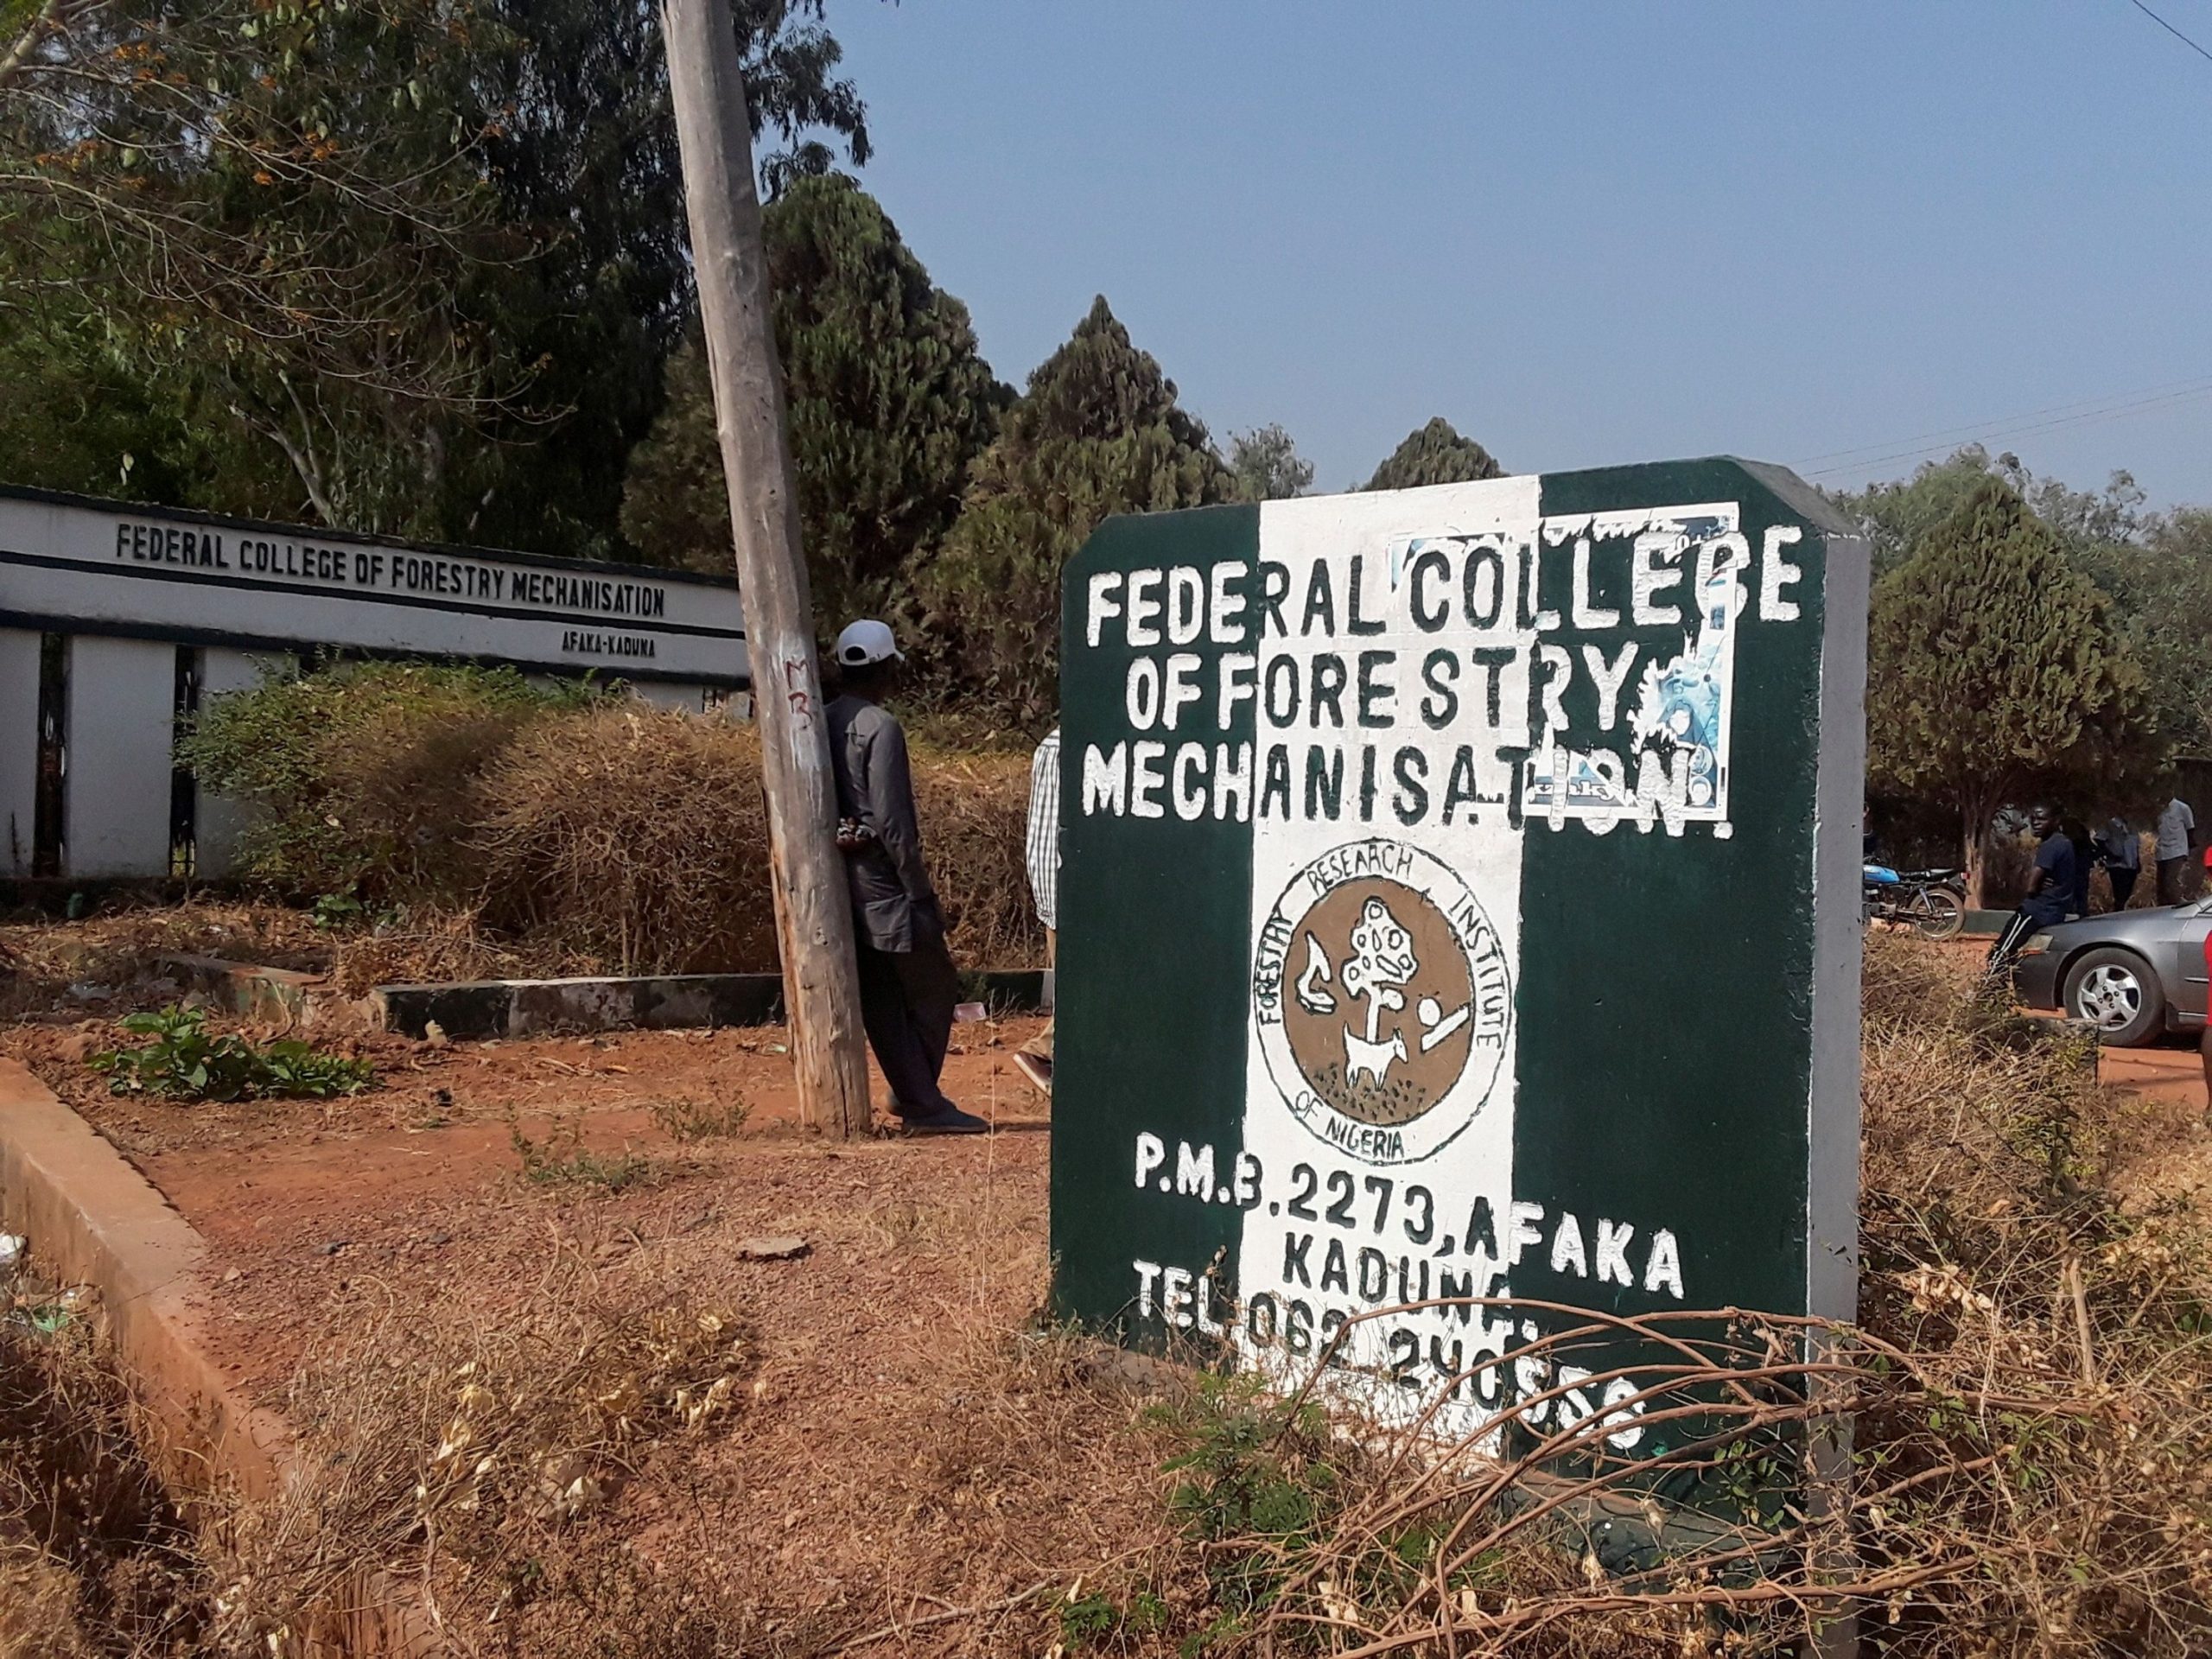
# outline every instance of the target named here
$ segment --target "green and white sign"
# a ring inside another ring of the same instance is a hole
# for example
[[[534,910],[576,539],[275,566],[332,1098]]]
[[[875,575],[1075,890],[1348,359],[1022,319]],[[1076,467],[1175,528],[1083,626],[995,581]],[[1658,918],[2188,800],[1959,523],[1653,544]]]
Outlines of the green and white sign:
[[[1061,1308],[1143,1349],[1209,1344],[1287,1379],[1310,1370],[1354,1315],[1374,1313],[1330,1357],[1374,1403],[1453,1396],[1440,1422],[1470,1428],[1560,1379],[1483,1370],[1534,1324],[1447,1299],[1508,1297],[1625,1313],[1731,1306],[1850,1317],[1855,1287],[1859,901],[1866,551],[1811,490],[1783,470],[1719,459],[1109,520],[1071,566],[1065,591],[1061,927],[1052,1213]],[[1567,1396],[1633,1447],[1632,1382],[1616,1378],[1599,1399]]]

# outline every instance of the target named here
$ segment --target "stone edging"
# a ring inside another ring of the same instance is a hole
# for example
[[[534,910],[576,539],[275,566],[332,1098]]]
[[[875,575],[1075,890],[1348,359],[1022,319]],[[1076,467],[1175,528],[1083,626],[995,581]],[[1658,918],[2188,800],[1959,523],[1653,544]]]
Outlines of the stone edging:
[[[551,1033],[627,1029],[692,1029],[775,1023],[783,1018],[782,976],[773,974],[700,974],[652,976],[607,976],[379,986],[366,999],[372,1024],[420,1039],[433,1020],[448,1038],[459,1040],[524,1038]],[[1020,1013],[1036,1010],[1043,999],[1045,975],[1041,970],[976,970],[962,973],[962,997]]]

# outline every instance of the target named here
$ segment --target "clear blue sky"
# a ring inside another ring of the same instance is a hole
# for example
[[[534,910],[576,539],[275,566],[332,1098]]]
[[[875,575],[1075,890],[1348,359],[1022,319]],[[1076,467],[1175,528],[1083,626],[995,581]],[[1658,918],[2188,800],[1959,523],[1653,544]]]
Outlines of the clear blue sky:
[[[1832,0],[1821,5],[1707,0],[1494,4],[1440,0],[833,0],[829,17],[867,103],[879,156],[861,174],[940,284],[966,301],[998,373],[1019,385],[1101,291],[1215,432],[1281,421],[1333,490],[1359,480],[1414,424],[1441,412],[1519,472],[1725,451],[1821,469],[1863,448],[1831,485],[1909,472],[1923,434],[2010,422],[1989,443],[2082,487],[2129,467],[2158,504],[2212,500],[2212,67],[2125,0]],[[2212,48],[2212,0],[2149,0],[2171,22]],[[2028,412],[2096,401],[2098,418],[2037,431]],[[2122,415],[2109,408],[2156,387],[2183,395]]]

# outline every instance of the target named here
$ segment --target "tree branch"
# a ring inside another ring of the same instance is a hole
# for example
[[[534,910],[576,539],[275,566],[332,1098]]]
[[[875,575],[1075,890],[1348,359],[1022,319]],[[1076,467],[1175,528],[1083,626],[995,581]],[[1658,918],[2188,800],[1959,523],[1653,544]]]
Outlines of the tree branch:
[[[0,86],[4,86],[22,70],[32,54],[59,24],[63,9],[63,0],[45,0],[0,60]]]

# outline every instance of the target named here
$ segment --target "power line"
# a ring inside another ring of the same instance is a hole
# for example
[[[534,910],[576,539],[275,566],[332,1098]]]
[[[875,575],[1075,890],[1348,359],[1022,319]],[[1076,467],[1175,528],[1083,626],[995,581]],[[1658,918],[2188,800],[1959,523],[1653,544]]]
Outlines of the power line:
[[[2195,376],[2149,387],[2088,397],[1996,419],[1988,419],[1802,458],[1791,464],[1802,468],[1823,461],[1857,464],[1855,458],[1895,448],[1899,445],[1940,444],[2017,429],[2024,423],[2075,411],[2093,412],[2107,404],[2133,402],[2190,389],[2212,385],[2212,376]]]
[[[2202,57],[2212,62],[2212,52],[2180,30],[2141,0],[2130,0],[2130,3]]]
[[[2045,420],[1993,423],[1979,429],[1966,429],[1969,437],[1979,439],[2013,437],[2130,416],[2158,408],[2170,408],[2212,395],[2212,384],[2178,383],[2187,389],[2129,397],[2121,400],[2103,400],[2096,406]],[[1955,437],[1936,443],[1903,448],[1803,473],[1808,478],[1815,479],[1875,467],[1894,461],[1911,459],[1956,446],[1966,439]]]

